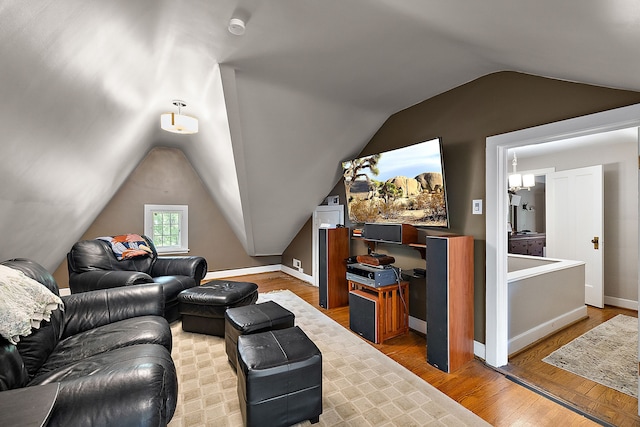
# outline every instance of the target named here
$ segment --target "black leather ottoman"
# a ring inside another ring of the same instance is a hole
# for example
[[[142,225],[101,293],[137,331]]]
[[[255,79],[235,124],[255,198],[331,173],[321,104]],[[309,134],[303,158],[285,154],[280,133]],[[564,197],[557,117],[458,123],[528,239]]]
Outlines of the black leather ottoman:
[[[291,328],[238,336],[237,387],[241,412],[245,426],[288,426],[307,420],[317,423],[322,412],[322,356],[319,350],[298,326]]]
[[[225,316],[225,346],[228,359],[235,370],[237,363],[237,341],[239,336],[293,327],[295,320],[295,315],[272,300],[264,303],[227,309]]]
[[[180,312],[182,316],[182,329],[187,332],[193,332],[224,337],[225,312],[229,308],[249,305],[255,303],[258,297],[258,287],[255,283],[214,280],[199,286],[184,290],[178,296]]]

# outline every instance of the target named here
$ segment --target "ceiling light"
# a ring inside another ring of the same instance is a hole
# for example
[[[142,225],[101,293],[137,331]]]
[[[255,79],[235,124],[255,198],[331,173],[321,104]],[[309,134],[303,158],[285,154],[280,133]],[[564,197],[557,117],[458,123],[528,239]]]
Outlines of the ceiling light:
[[[165,113],[161,115],[161,128],[169,132],[183,134],[193,134],[198,132],[198,120],[195,118],[181,114],[181,108],[186,107],[186,103],[180,100],[174,100],[173,103],[178,109],[178,113]]]
[[[515,152],[514,157],[512,163],[513,169],[513,173],[509,175],[508,179],[509,185],[509,191],[515,192],[521,189],[525,188],[528,190],[535,185],[535,176],[532,174],[528,174],[522,175],[517,172],[517,160]]]
[[[238,35],[236,36],[243,35],[245,32],[245,23],[242,19],[238,18],[231,18],[229,23],[228,30],[231,34]]]

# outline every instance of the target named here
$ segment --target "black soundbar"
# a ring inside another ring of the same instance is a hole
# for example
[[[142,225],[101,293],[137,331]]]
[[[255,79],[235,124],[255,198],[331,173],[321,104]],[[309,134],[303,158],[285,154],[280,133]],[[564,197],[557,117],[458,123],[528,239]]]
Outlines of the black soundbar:
[[[407,224],[375,223],[367,223],[364,225],[362,237],[367,240],[381,242],[404,244],[416,243],[418,238],[417,230],[414,226]]]

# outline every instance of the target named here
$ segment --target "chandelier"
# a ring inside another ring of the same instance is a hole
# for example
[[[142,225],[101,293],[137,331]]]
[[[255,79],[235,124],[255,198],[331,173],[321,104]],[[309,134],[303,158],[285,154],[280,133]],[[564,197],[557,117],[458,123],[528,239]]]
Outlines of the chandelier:
[[[195,118],[181,114],[181,108],[186,107],[186,102],[179,100],[174,100],[173,103],[178,109],[178,113],[165,113],[161,115],[161,128],[169,132],[181,134],[193,134],[198,132],[198,120]]]
[[[512,174],[510,174],[508,178],[509,186],[509,191],[516,192],[524,188],[528,190],[535,185],[535,176],[532,174],[526,174],[524,175],[517,173],[517,158],[515,152],[512,163],[513,170]]]

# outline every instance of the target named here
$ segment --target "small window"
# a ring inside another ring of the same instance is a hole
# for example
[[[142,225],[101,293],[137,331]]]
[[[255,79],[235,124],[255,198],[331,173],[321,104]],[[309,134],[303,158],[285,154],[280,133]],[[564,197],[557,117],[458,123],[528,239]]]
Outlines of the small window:
[[[155,246],[158,253],[186,253],[189,251],[188,246],[188,205],[149,205],[145,204],[144,229],[145,235],[151,238]]]

